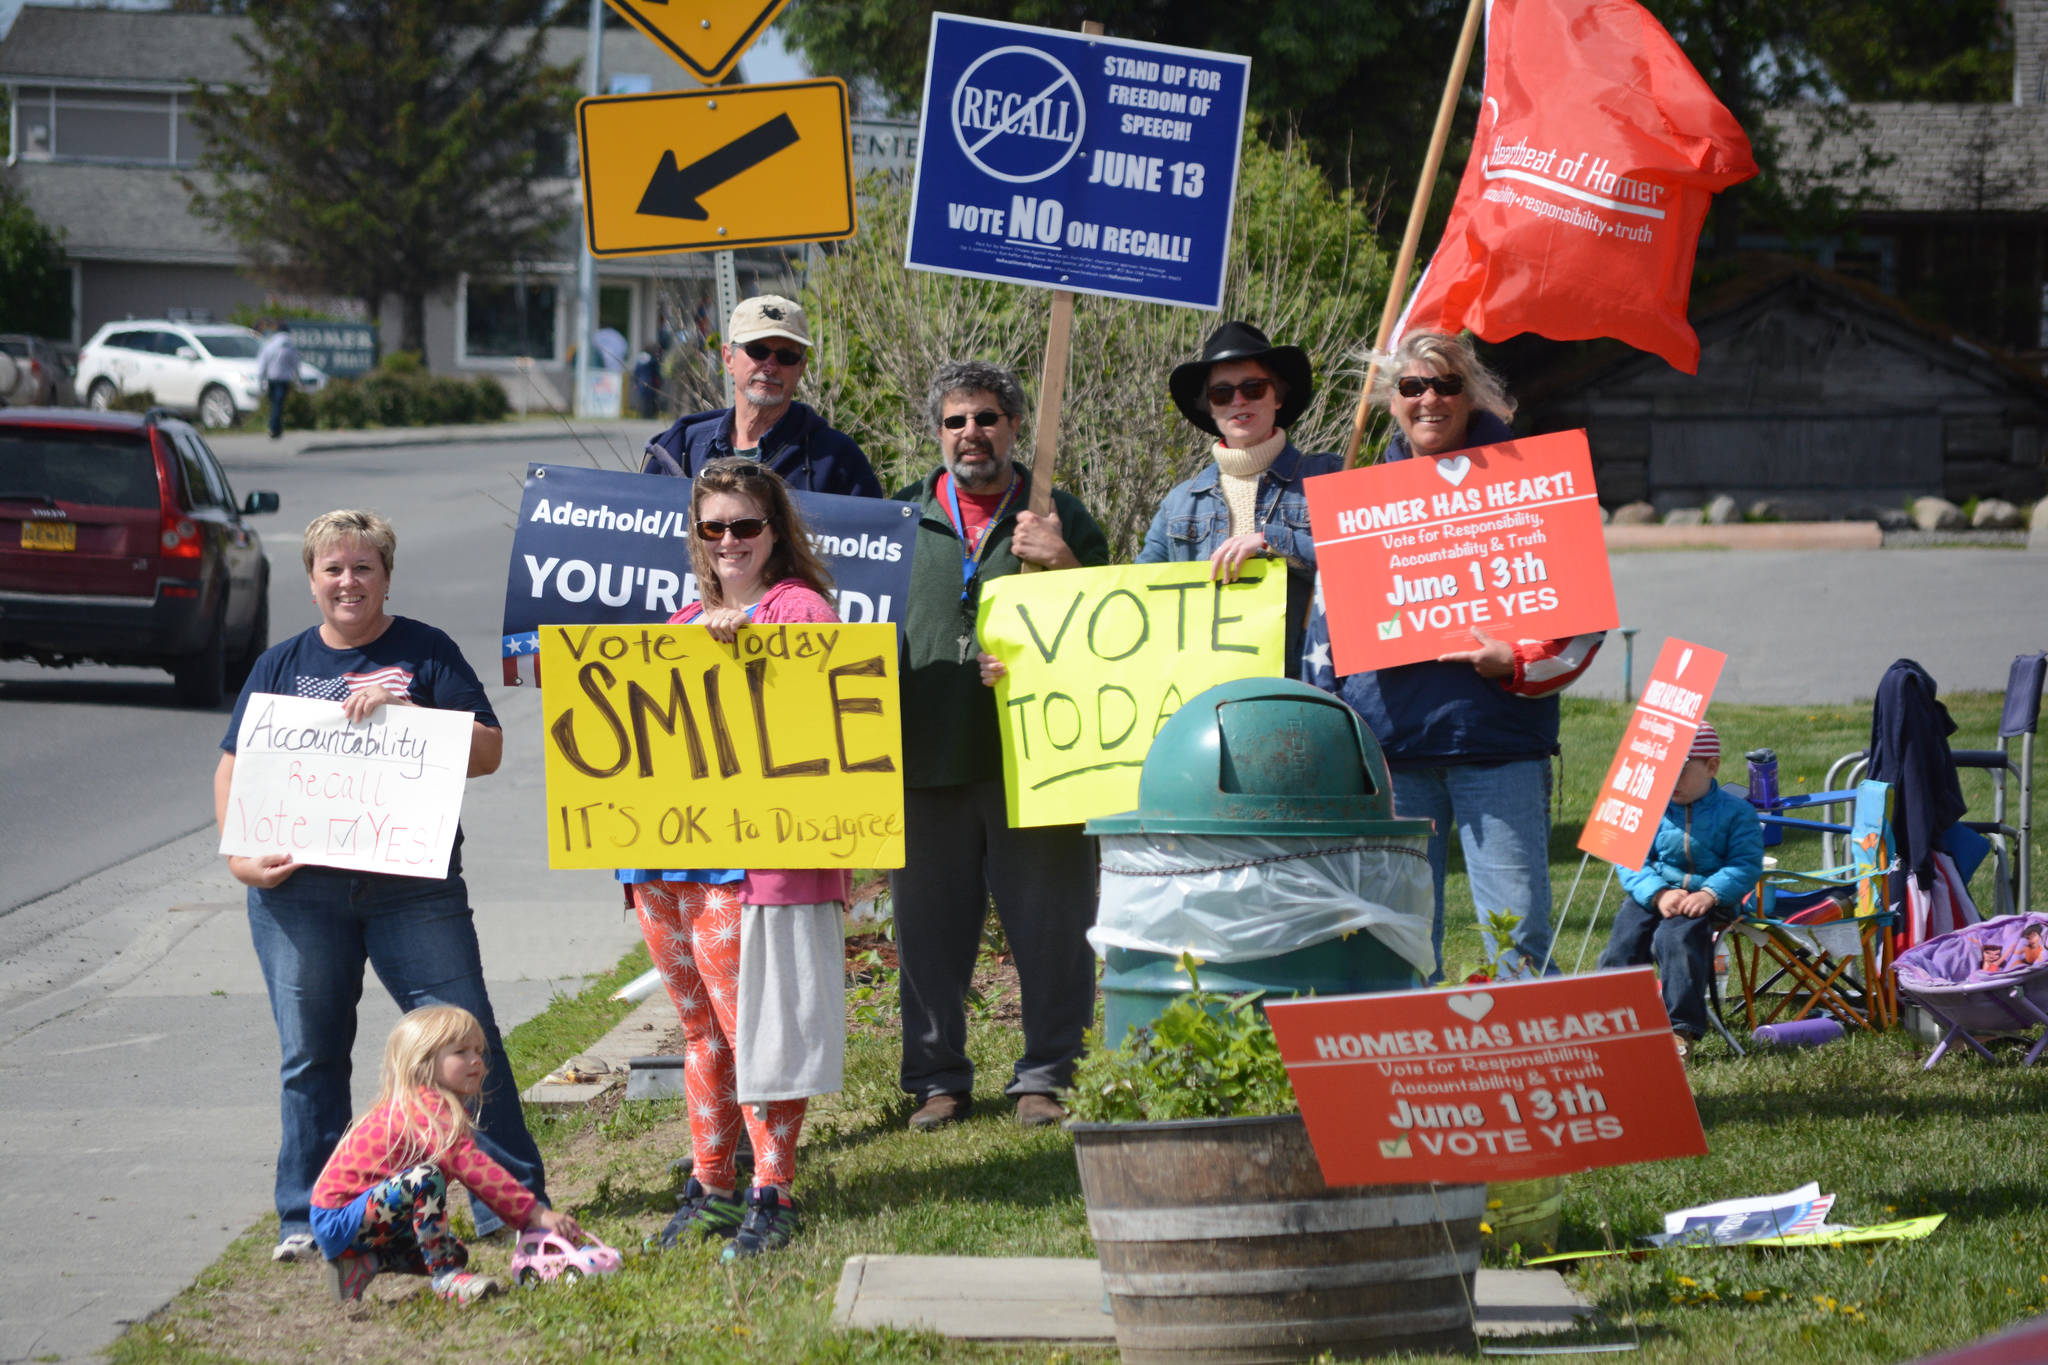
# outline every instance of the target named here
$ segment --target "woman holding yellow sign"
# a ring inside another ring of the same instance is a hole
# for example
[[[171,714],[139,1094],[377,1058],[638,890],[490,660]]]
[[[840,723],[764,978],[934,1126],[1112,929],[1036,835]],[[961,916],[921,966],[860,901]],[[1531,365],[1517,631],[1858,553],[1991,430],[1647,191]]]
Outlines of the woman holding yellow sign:
[[[1309,358],[1298,346],[1273,346],[1256,326],[1233,320],[1210,334],[1200,358],[1175,367],[1168,382],[1174,401],[1191,424],[1216,439],[1209,467],[1172,488],[1151,524],[1136,562],[1143,564],[1209,559],[1215,579],[1235,581],[1244,562],[1257,555],[1285,559],[1288,573],[1287,617],[1284,653],[1289,677],[1298,677],[1302,634],[1313,592],[1316,558],[1302,482],[1308,477],[1342,468],[1337,454],[1303,454],[1288,439],[1287,430],[1307,408],[1315,392]]]
[[[656,966],[682,1020],[687,1045],[684,1065],[694,1163],[681,1205],[658,1239],[666,1247],[684,1235],[729,1237],[724,1259],[735,1260],[786,1245],[796,1229],[797,1211],[791,1190],[795,1148],[808,1096],[840,1089],[844,1050],[843,913],[851,882],[845,869],[752,870],[712,869],[622,873]],[[703,465],[693,483],[691,559],[703,600],[685,606],[670,623],[703,625],[714,640],[730,645],[744,625],[836,622],[829,575],[818,559],[781,477],[752,459],[724,458]],[[737,1191],[735,1157],[743,1123],[755,1154],[754,1184],[743,1200]]]

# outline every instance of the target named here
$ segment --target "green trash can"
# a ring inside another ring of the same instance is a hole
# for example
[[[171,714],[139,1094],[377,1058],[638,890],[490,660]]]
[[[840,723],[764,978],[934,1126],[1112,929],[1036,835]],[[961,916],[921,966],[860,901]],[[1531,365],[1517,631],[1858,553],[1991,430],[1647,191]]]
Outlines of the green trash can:
[[[1429,821],[1394,817],[1386,763],[1375,738],[1344,702],[1306,684],[1264,677],[1223,683],[1192,698],[1159,729],[1140,774],[1139,809],[1090,821],[1086,829],[1103,840],[1103,911],[1091,938],[1104,957],[1105,1044],[1119,1046],[1132,1026],[1147,1026],[1189,984],[1177,961],[1183,950],[1203,959],[1203,988],[1233,993],[1264,989],[1276,996],[1349,994],[1404,989],[1418,983],[1418,958],[1428,958],[1432,898],[1426,858]]]

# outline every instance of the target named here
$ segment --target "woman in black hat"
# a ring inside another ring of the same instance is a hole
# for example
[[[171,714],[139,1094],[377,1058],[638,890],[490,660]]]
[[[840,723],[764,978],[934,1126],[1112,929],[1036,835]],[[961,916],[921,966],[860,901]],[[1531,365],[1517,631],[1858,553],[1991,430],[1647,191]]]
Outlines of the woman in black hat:
[[[1214,578],[1234,582],[1244,561],[1258,554],[1285,559],[1288,575],[1285,657],[1289,677],[1298,677],[1301,636],[1313,593],[1316,559],[1302,483],[1309,476],[1338,470],[1342,463],[1336,454],[1303,454],[1288,439],[1287,430],[1306,409],[1315,392],[1309,359],[1299,347],[1272,345],[1258,327],[1234,320],[1212,332],[1199,359],[1176,366],[1169,380],[1171,396],[1189,422],[1217,439],[1209,466],[1171,489],[1151,524],[1137,563],[1209,560]]]

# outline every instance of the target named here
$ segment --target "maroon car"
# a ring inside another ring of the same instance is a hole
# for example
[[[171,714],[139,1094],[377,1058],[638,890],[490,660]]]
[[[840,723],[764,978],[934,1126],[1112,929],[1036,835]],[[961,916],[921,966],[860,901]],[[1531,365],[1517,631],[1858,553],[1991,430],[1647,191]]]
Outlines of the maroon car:
[[[28,658],[55,668],[86,662],[157,667],[171,671],[182,703],[210,708],[239,683],[268,643],[268,563],[259,537],[242,518],[278,509],[276,492],[256,491],[238,506],[217,458],[189,423],[161,410],[138,414],[10,407],[0,411],[0,659]]]

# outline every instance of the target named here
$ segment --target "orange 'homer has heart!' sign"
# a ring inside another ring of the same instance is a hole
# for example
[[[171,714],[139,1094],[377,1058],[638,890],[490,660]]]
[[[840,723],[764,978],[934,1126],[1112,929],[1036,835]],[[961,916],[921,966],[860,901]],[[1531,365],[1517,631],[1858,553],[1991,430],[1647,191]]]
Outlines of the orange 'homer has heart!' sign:
[[[1315,477],[1305,482],[1336,672],[1346,674],[1423,661],[1478,647],[1474,629],[1505,640],[1550,639],[1613,628],[1618,618],[1585,433],[1573,430],[1482,447],[1439,458],[1419,457]]]
[[[1603,782],[1578,844],[1583,851],[1630,870],[1641,868],[1724,665],[1725,654],[1670,637],[1665,642]]]
[[[1629,1163],[1707,1154],[1706,1141],[1652,970],[1648,968],[1512,984],[1272,1002],[1265,1006],[1327,1185],[1519,1180]]]

